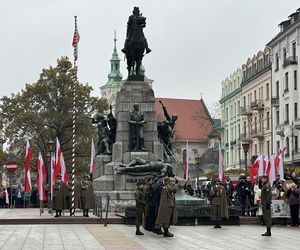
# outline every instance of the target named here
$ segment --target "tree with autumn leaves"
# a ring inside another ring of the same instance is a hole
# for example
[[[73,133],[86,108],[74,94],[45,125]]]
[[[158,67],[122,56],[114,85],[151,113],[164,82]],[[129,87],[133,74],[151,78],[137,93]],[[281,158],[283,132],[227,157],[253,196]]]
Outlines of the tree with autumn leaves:
[[[71,63],[67,57],[58,58],[56,67],[51,66],[47,69],[43,69],[36,83],[26,84],[25,88],[18,93],[10,96],[4,96],[1,100],[0,106],[1,112],[0,116],[4,129],[4,135],[8,140],[9,151],[17,152],[18,164],[23,171],[25,152],[25,138],[29,136],[34,158],[37,157],[39,150],[42,154],[45,160],[48,152],[47,147],[49,140],[55,141],[56,137],[59,139],[67,166],[70,172],[71,163],[72,137],[72,86],[75,73]],[[86,171],[89,163],[91,138],[96,138],[96,131],[91,122],[90,118],[96,114],[105,112],[108,108],[107,100],[91,96],[92,88],[89,84],[76,83],[76,144],[75,149],[77,173],[81,174]]]

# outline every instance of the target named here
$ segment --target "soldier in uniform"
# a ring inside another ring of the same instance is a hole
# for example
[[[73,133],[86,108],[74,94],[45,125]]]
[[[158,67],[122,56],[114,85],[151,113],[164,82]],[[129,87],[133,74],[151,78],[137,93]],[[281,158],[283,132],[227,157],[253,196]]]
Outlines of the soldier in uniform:
[[[263,188],[262,186],[261,193],[261,202],[263,215],[263,219],[267,228],[267,230],[266,232],[261,235],[263,236],[271,236],[271,228],[272,224],[271,213],[271,202],[272,196],[270,183],[269,183],[266,175],[265,174],[262,178]]]
[[[172,223],[172,225],[176,224],[177,220],[177,214],[176,207],[175,194],[177,190],[177,185],[173,176],[168,176],[168,174],[164,177],[163,182],[163,186],[161,191],[159,207],[155,224],[156,224],[155,228],[159,228],[162,226],[164,231],[163,235],[166,237],[173,237],[173,234],[169,232],[169,227]]]
[[[66,208],[66,200],[67,190],[66,186],[62,180],[61,179],[61,174],[57,174],[57,179],[54,184],[53,191],[53,208],[55,209],[56,213],[55,217],[57,217],[61,216],[61,214],[62,210]]]
[[[81,183],[81,197],[83,212],[83,216],[88,217],[89,217],[88,213],[89,209],[94,209],[95,205],[95,200],[93,186],[91,180],[90,182],[90,177],[88,174],[84,176],[84,180]]]
[[[144,188],[144,182],[142,181],[138,181],[137,184],[137,188],[135,193],[136,209],[136,235],[144,235],[144,233],[140,231],[140,227],[143,223],[143,215],[145,211],[146,199],[146,191]]]
[[[211,218],[214,224],[214,228],[221,228],[221,219],[224,218],[228,218],[228,208],[226,191],[224,187],[221,183],[219,178],[217,178],[214,184],[211,188],[210,192],[211,204]]]

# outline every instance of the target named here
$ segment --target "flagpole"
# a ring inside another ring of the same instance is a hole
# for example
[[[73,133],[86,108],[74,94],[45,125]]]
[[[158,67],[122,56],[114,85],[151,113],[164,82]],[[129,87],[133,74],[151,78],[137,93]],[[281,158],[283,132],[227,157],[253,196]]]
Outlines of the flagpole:
[[[78,33],[77,28],[77,16],[74,16],[75,26],[74,36],[73,38],[74,56],[74,72],[73,76],[72,93],[73,98],[72,117],[72,178],[71,176],[72,184],[72,194],[71,211],[71,215],[75,215],[75,156],[76,128],[76,93],[77,73],[77,64],[76,66],[77,57],[78,41],[77,37]]]

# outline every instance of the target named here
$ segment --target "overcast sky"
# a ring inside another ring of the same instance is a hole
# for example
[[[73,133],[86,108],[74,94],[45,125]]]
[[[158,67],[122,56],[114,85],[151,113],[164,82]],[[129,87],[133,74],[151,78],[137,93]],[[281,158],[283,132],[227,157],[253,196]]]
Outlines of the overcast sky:
[[[72,57],[73,52],[71,44],[74,27],[74,15],[78,15],[78,26],[80,37],[78,65],[79,69],[78,76],[81,82],[87,82],[93,86],[94,90],[93,95],[100,95],[100,87],[106,83],[110,67],[110,61],[113,49],[113,39],[114,29],[117,33],[117,47],[121,61],[121,68],[123,76],[127,76],[124,56],[120,51],[125,40],[126,24],[134,6],[139,6],[141,11],[147,18],[147,26],[144,31],[152,52],[144,57],[143,63],[145,67],[147,77],[154,80],[153,86],[156,97],[198,99],[202,96],[207,105],[219,101],[221,93],[221,81],[229,75],[265,46],[279,31],[278,24],[300,7],[300,1],[293,0],[142,0],[20,0],[0,1],[1,5],[0,12],[0,77],[1,85],[0,96],[7,95],[21,91],[27,83],[31,83],[37,80],[42,69],[51,65],[55,66],[57,58],[64,56]]]

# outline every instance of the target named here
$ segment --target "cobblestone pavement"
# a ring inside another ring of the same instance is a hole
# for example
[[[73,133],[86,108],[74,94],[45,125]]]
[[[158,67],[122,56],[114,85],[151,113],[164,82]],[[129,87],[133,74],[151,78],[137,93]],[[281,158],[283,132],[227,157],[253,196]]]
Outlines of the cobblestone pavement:
[[[20,249],[36,250],[47,249],[70,249],[74,250],[81,249],[124,249],[128,250],[147,249],[170,249],[174,250],[179,249],[223,249],[278,249],[282,250],[299,249],[300,241],[300,228],[284,226],[274,226],[272,229],[272,237],[263,237],[259,235],[265,231],[265,227],[248,225],[238,226],[225,226],[221,229],[215,229],[210,226],[177,226],[171,227],[171,232],[175,234],[174,238],[166,238],[146,231],[144,236],[135,236],[135,226],[119,225],[109,225],[105,228],[102,224],[92,225],[0,225],[0,245],[1,249],[11,249],[15,250]]]

